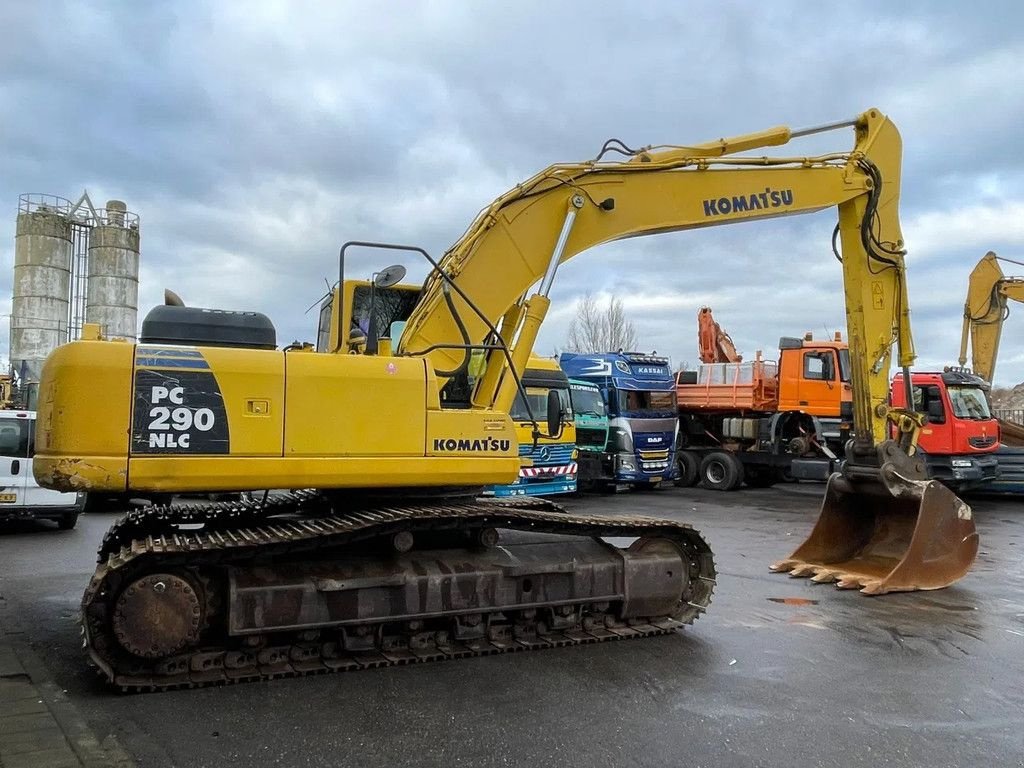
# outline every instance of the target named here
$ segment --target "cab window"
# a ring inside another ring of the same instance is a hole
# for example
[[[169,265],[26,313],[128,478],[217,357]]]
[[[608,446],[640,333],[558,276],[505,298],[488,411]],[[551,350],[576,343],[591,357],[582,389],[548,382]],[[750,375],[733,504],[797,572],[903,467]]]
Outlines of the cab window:
[[[677,408],[675,391],[653,391],[619,390],[618,395],[619,414],[637,417],[652,417],[663,415],[673,414]]]
[[[803,375],[805,379],[812,380],[833,381],[835,378],[835,367],[834,358],[831,352],[809,352],[804,354],[804,358]]]
[[[316,350],[318,352],[328,352],[330,340],[331,326],[333,307],[333,294],[325,299],[321,305],[319,317],[319,323]]]
[[[518,422],[530,422],[532,410],[533,418],[540,420],[545,419],[547,406],[547,390],[528,388],[527,394],[529,409],[523,399],[521,393],[517,395],[510,413],[511,420]],[[572,404],[568,389],[557,388],[564,420],[567,424],[574,419]]]
[[[976,387],[950,385],[948,389],[954,415],[959,418],[978,420],[986,420],[992,418],[989,408],[985,391]]]
[[[941,389],[936,385],[922,386],[914,385],[913,389],[913,410],[919,413],[925,413],[928,417],[928,423],[935,424],[945,424],[945,406],[943,401]]]
[[[20,419],[18,420],[0,420],[0,457],[25,458],[29,457],[29,443],[31,436],[31,428],[28,419]]]

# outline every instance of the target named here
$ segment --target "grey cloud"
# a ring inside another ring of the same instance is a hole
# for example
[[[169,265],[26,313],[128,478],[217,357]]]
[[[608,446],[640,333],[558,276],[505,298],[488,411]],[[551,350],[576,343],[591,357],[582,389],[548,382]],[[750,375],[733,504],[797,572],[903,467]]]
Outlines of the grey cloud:
[[[282,339],[311,338],[313,319],[302,314],[334,272],[337,248],[347,238],[413,242],[439,255],[487,201],[548,163],[589,158],[609,135],[634,144],[701,141],[787,122],[795,126],[852,116],[867,106],[879,106],[893,116],[905,136],[903,222],[922,221],[921,248],[909,241],[914,318],[921,358],[938,363],[955,353],[966,273],[987,248],[1012,251],[1020,242],[1003,232],[1000,206],[1024,200],[1024,168],[1018,136],[1024,105],[1014,66],[1024,47],[1017,4],[871,3],[855,7],[778,3],[755,10],[739,1],[700,6],[663,2],[626,9],[620,4],[519,4],[393,3],[382,10],[354,2],[313,10],[257,1],[243,6],[103,4],[86,2],[49,7],[9,3],[0,12],[0,201],[0,251],[12,261],[15,198],[22,191],[43,191],[74,197],[87,186],[96,198],[123,197],[143,218],[143,307],[156,302],[166,283],[195,303],[262,310],[276,319]],[[828,249],[834,214],[825,214],[627,241],[606,246],[567,265],[555,287],[555,313],[542,331],[541,347],[561,344],[568,318],[558,311],[586,290],[699,297],[713,305],[744,352],[770,347],[780,335],[843,326],[839,268]],[[633,310],[647,345],[692,362],[697,303],[684,310],[660,307]],[[970,206],[996,212],[982,224],[949,236],[948,221]],[[835,134],[802,142],[800,152],[847,149],[850,136]],[[352,259],[352,274],[366,275],[389,258],[361,252]],[[999,376],[1024,380],[1024,362],[1007,362]],[[1007,339],[1004,358],[1024,357],[1024,346]],[[10,293],[10,269],[0,271],[0,293]]]

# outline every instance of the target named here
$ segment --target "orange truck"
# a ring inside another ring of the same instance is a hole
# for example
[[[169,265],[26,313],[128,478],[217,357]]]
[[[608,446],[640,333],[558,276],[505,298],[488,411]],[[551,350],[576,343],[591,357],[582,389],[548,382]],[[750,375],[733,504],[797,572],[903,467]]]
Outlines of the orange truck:
[[[832,339],[817,340],[809,333],[802,338],[783,337],[779,343],[779,357],[775,361],[763,359],[759,351],[753,361],[743,362],[727,334],[716,324],[707,306],[698,315],[701,364],[696,371],[680,371],[676,376],[679,421],[677,485],[689,486],[700,482],[708,489],[733,490],[741,486],[764,487],[783,479],[825,480],[836,469],[845,452],[853,417],[850,357],[847,344],[837,332]],[[922,431],[919,446],[931,476],[955,488],[968,488],[995,478],[996,466],[993,453],[998,446],[998,426],[987,412],[984,381],[959,372],[915,373],[910,377],[916,409],[928,415],[929,422]],[[902,406],[906,399],[901,374],[895,378],[890,399],[894,406]]]

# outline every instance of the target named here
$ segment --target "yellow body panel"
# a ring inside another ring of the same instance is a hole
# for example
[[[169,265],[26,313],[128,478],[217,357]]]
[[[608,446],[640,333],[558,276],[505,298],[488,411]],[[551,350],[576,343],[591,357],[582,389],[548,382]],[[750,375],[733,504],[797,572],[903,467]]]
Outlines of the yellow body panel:
[[[126,343],[95,341],[81,341],[59,347],[48,357],[43,367],[39,394],[33,467],[38,482],[45,487],[79,490],[101,487],[116,492],[127,490],[128,449],[131,413],[131,373],[133,364],[134,346]]]
[[[349,355],[293,354],[287,358],[288,384],[286,410],[288,416],[284,443],[286,456],[423,456],[426,437],[425,364],[423,359]]]
[[[201,349],[202,358],[213,372],[222,397],[229,425],[231,454],[241,456],[281,456],[284,425],[284,387],[285,353],[278,351],[207,347]],[[177,369],[150,367],[173,379]],[[139,423],[133,423],[133,432],[145,426]],[[141,351],[137,357],[137,368],[144,369],[139,362],[142,357]]]
[[[504,456],[455,456],[408,457],[257,458],[215,457],[169,457],[132,459],[130,467],[131,487],[138,491],[173,492],[185,489],[208,491],[257,490],[267,488],[406,488],[448,486],[476,486],[499,482],[510,482],[516,477],[519,467],[519,458]],[[96,483],[102,483],[102,476],[90,475]]]
[[[427,456],[449,456],[454,452],[470,452],[517,457],[517,444],[512,423],[507,415],[468,410],[435,410],[428,412],[428,433],[426,451]]]
[[[145,345],[81,340],[60,347],[46,362],[39,409],[39,433],[34,472],[47,487],[115,493],[129,491],[218,491],[308,487],[343,488],[489,485],[514,480],[520,467],[514,430],[508,415],[484,411],[440,410],[435,377],[427,376],[424,359],[337,355],[230,348]]]

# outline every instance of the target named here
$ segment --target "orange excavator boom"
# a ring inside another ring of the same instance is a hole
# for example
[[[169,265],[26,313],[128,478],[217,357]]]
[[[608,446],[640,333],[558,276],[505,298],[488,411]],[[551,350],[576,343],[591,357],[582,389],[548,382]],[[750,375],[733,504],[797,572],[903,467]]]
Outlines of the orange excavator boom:
[[[737,353],[735,346],[729,334],[714,320],[711,308],[706,306],[700,309],[698,313],[698,338],[700,359],[702,363],[719,363],[742,362],[742,356]]]

